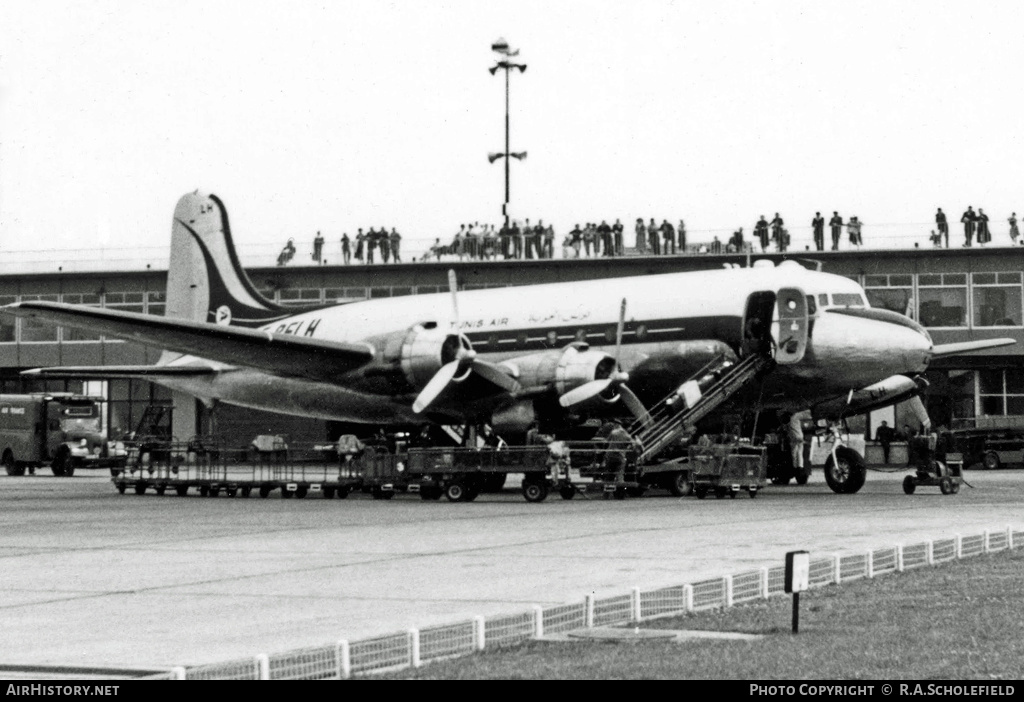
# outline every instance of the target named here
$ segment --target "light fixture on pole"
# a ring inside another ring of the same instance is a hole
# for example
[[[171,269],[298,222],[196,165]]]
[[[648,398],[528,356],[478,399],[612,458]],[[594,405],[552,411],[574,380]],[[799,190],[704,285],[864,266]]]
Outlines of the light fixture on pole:
[[[506,106],[505,115],[505,148],[503,152],[497,153],[493,152],[488,154],[490,164],[501,158],[505,158],[505,195],[502,209],[505,227],[509,225],[508,205],[510,200],[510,173],[509,164],[511,157],[521,161],[526,158],[527,152],[511,152],[509,145],[510,122],[509,115],[509,74],[512,69],[517,69],[522,73],[526,71],[527,65],[515,63],[508,59],[519,55],[519,49],[511,50],[508,44],[502,37],[492,43],[491,49],[503,57],[488,71],[493,75],[499,70],[505,70],[505,86]]]

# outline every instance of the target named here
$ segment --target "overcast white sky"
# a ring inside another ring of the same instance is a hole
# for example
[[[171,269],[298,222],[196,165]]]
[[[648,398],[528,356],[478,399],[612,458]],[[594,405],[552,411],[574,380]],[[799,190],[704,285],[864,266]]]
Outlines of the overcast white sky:
[[[504,88],[502,75],[490,76],[492,41],[503,35],[529,69],[512,77],[512,149],[529,151],[527,161],[512,163],[512,215],[554,222],[559,235],[583,220],[685,217],[690,230],[751,228],[758,215],[779,211],[790,225],[807,226],[816,210],[860,215],[868,241],[890,223],[925,236],[937,205],[958,218],[968,204],[987,209],[997,241],[1007,240],[1005,217],[1024,208],[1021,148],[1024,47],[1024,5],[1019,2],[710,2],[361,1],[6,1],[0,13],[0,249],[80,248],[92,241],[115,247],[167,246],[173,204],[183,192],[202,187],[224,198],[240,245],[310,239],[318,228],[332,241],[358,227],[395,226],[409,239],[450,238],[463,221],[499,222],[504,187],[502,163],[488,164],[487,152],[504,150]]]

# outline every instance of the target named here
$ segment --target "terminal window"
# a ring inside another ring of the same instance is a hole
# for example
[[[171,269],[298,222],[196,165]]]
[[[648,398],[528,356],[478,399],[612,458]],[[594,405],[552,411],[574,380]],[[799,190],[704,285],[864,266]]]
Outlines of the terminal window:
[[[52,324],[28,317],[21,319],[21,342],[25,343],[32,342],[57,342],[58,328]],[[58,295],[24,295],[20,298],[24,301],[35,300],[57,302]]]
[[[926,327],[939,328],[962,328],[967,326],[967,295],[966,274],[923,274],[918,276],[919,308],[919,322]]]
[[[1024,371],[1015,369],[1005,370],[986,370],[978,372],[978,394],[981,416],[1024,415]]]
[[[83,330],[69,327],[61,327],[61,337],[64,342],[94,342],[100,340],[100,335]],[[64,293],[61,297],[61,301],[67,304],[100,306],[100,295],[95,293]]]
[[[913,281],[911,275],[869,275],[865,277],[864,287],[869,303],[874,308],[879,308],[905,315],[913,319],[916,313],[914,308]]]
[[[1020,272],[1003,272],[999,273],[976,273],[972,275],[973,319],[973,327],[1016,327],[1022,325],[1022,289]]]

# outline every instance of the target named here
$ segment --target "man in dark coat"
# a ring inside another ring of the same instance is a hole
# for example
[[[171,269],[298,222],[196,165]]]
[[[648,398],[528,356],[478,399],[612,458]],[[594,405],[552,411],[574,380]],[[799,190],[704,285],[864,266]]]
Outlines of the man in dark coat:
[[[969,206],[967,210],[962,214],[961,221],[964,226],[965,243],[964,246],[971,247],[975,230],[975,225],[977,218],[972,206]]]
[[[940,239],[944,239],[945,248],[949,248],[949,232],[947,219],[941,208],[938,208],[935,218],[938,234]]]
[[[833,216],[830,220],[829,223],[831,229],[832,245],[832,251],[838,251],[843,223],[842,219],[838,214],[838,212],[834,211]]]
[[[755,235],[758,239],[763,253],[767,250],[769,243],[769,230],[768,223],[762,214],[754,228]]]
[[[890,450],[890,446],[896,435],[895,429],[888,426],[887,422],[883,420],[876,432],[875,440],[881,445],[883,453],[883,464],[889,465]]]
[[[815,247],[817,251],[824,251],[824,219],[818,211],[817,211],[812,223]]]

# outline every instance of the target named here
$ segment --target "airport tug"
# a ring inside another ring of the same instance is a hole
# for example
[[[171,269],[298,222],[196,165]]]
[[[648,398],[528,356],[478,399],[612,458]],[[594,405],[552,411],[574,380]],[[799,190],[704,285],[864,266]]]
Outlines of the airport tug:
[[[963,481],[962,473],[963,467],[962,454],[953,452],[946,453],[945,446],[940,447],[940,439],[934,432],[927,436],[913,439],[908,446],[913,452],[913,462],[916,468],[916,474],[906,476],[903,482],[903,489],[906,494],[913,494],[918,486],[938,486],[944,495],[957,494]]]

